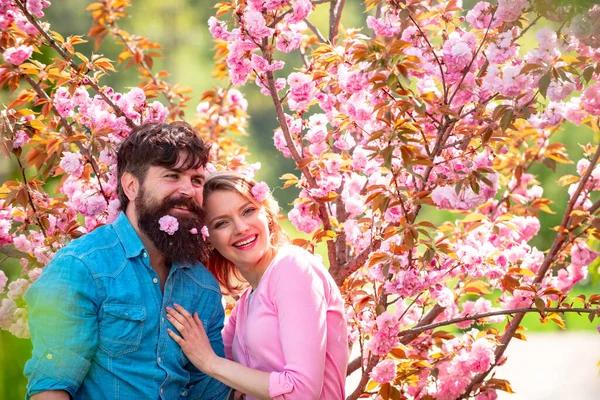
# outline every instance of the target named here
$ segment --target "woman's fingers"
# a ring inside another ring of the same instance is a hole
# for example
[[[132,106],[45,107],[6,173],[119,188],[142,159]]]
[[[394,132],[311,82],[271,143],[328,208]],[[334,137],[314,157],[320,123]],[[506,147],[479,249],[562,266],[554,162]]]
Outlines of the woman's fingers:
[[[172,325],[179,331],[179,333],[185,336],[186,328],[181,322],[171,315],[169,314],[168,313],[167,318]]]
[[[184,308],[178,304],[174,302],[174,306],[177,311],[178,312],[187,319],[192,319],[192,315]]]
[[[167,328],[167,331],[169,335],[174,341],[180,345],[184,343],[185,342],[184,339],[179,336],[171,330],[172,329]]]

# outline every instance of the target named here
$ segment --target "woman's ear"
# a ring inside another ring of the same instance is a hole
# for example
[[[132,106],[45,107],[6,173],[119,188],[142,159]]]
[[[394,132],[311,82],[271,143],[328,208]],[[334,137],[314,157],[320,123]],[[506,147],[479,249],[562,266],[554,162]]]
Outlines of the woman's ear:
[[[121,186],[125,194],[130,201],[130,202],[134,202],[138,195],[140,189],[139,180],[132,174],[128,172],[124,172],[121,178]]]
[[[209,251],[213,251],[215,249],[213,245],[211,244],[209,240],[207,240],[206,243],[206,245]]]

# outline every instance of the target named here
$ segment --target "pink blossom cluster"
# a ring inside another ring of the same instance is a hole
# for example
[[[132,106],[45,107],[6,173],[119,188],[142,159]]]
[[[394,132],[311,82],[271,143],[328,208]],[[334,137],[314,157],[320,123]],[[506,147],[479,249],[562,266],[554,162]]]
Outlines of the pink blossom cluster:
[[[397,367],[396,362],[391,359],[384,359],[373,368],[369,375],[376,382],[382,384],[390,382],[396,377]]]
[[[32,280],[20,278],[11,282],[8,286],[7,297],[2,300],[0,306],[0,328],[8,331],[17,337],[21,338],[25,338],[29,337],[29,329],[27,319],[27,309],[21,306],[22,302],[22,297],[32,283]],[[4,289],[6,282],[6,277],[2,271],[0,271],[0,288]]]
[[[496,195],[498,188],[498,175],[495,173],[486,173],[487,181],[480,181],[478,193],[468,184],[463,184],[460,189],[453,185],[438,186],[434,188],[431,195],[432,199],[438,208],[447,209],[467,210],[476,208],[491,199]],[[492,157],[486,152],[477,154],[474,159],[469,159],[467,154],[461,156],[460,153],[454,150],[450,149],[447,154],[440,156],[435,160],[439,164],[433,171],[431,179],[436,179],[441,175],[450,180],[459,181],[463,181],[468,174],[479,169],[492,166]],[[452,160],[445,163],[446,159]]]
[[[16,5],[13,0],[0,0],[0,31],[7,31],[10,27],[15,27],[27,34],[31,35],[35,35],[38,33],[36,28],[28,21],[26,17]],[[44,16],[43,9],[48,7],[52,4],[46,0],[28,0],[25,2],[27,11],[37,18],[41,18]]]
[[[83,125],[94,132],[99,131],[111,131],[110,137],[116,142],[130,131],[124,116],[117,116],[110,105],[99,94],[91,98],[85,87],[81,86],[71,95],[65,87],[58,87],[54,97],[54,104],[61,116],[67,118],[75,118]],[[166,107],[156,100],[148,105],[144,92],[139,88],[134,88],[125,94],[117,93],[111,88],[106,88],[103,93],[118,106],[128,118],[138,123],[164,121],[168,114]]]
[[[279,51],[288,52],[297,49],[301,42],[302,32],[306,30],[306,24],[302,21],[312,13],[312,3],[308,0],[295,0],[291,2],[287,2],[277,0],[253,1],[247,3],[242,11],[240,26],[229,31],[227,23],[212,16],[208,22],[210,34],[216,39],[223,40],[229,42],[227,63],[231,82],[237,86],[244,85],[248,80],[252,72],[263,73],[269,71],[275,71],[283,68],[284,62],[265,58],[257,53],[260,41],[267,37],[276,37],[276,47]],[[277,26],[268,26],[270,22],[284,10],[288,11]],[[267,87],[264,78],[256,82],[263,87]]]
[[[371,339],[367,344],[367,348],[375,355],[385,356],[390,351],[399,344],[398,334],[400,329],[400,325],[398,319],[392,314],[386,311],[376,318],[376,323],[377,329],[374,333]]]
[[[30,58],[33,52],[33,46],[21,45],[20,46],[12,47],[5,50],[2,54],[5,62],[10,63],[15,65],[19,65],[26,61],[26,60]]]
[[[442,351],[446,354],[451,354],[454,356],[448,361],[437,364],[439,372],[437,378],[432,380],[431,385],[425,388],[429,395],[437,399],[450,400],[458,398],[462,394],[474,375],[486,371],[495,360],[494,350],[496,345],[492,338],[484,336],[477,338],[479,332],[473,328],[463,339],[457,338],[444,343]]]

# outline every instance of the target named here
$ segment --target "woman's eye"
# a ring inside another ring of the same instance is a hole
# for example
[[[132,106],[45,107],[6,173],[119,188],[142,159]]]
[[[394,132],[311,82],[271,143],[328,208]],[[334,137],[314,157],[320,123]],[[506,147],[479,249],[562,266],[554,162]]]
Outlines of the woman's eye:
[[[213,225],[214,230],[215,229],[217,229],[225,225],[226,222],[224,221],[220,221]]]
[[[253,213],[256,209],[257,208],[252,207],[248,207],[250,208],[245,209],[243,213],[243,215],[248,215]]]

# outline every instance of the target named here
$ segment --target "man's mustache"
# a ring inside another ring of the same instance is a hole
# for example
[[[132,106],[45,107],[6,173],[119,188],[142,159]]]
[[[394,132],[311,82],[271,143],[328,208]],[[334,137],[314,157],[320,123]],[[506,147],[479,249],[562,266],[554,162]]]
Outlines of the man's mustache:
[[[192,198],[180,197],[175,198],[170,198],[165,200],[163,204],[163,209],[169,209],[173,208],[177,206],[183,206],[191,212],[195,213],[199,217],[203,217],[204,213],[202,207]]]

